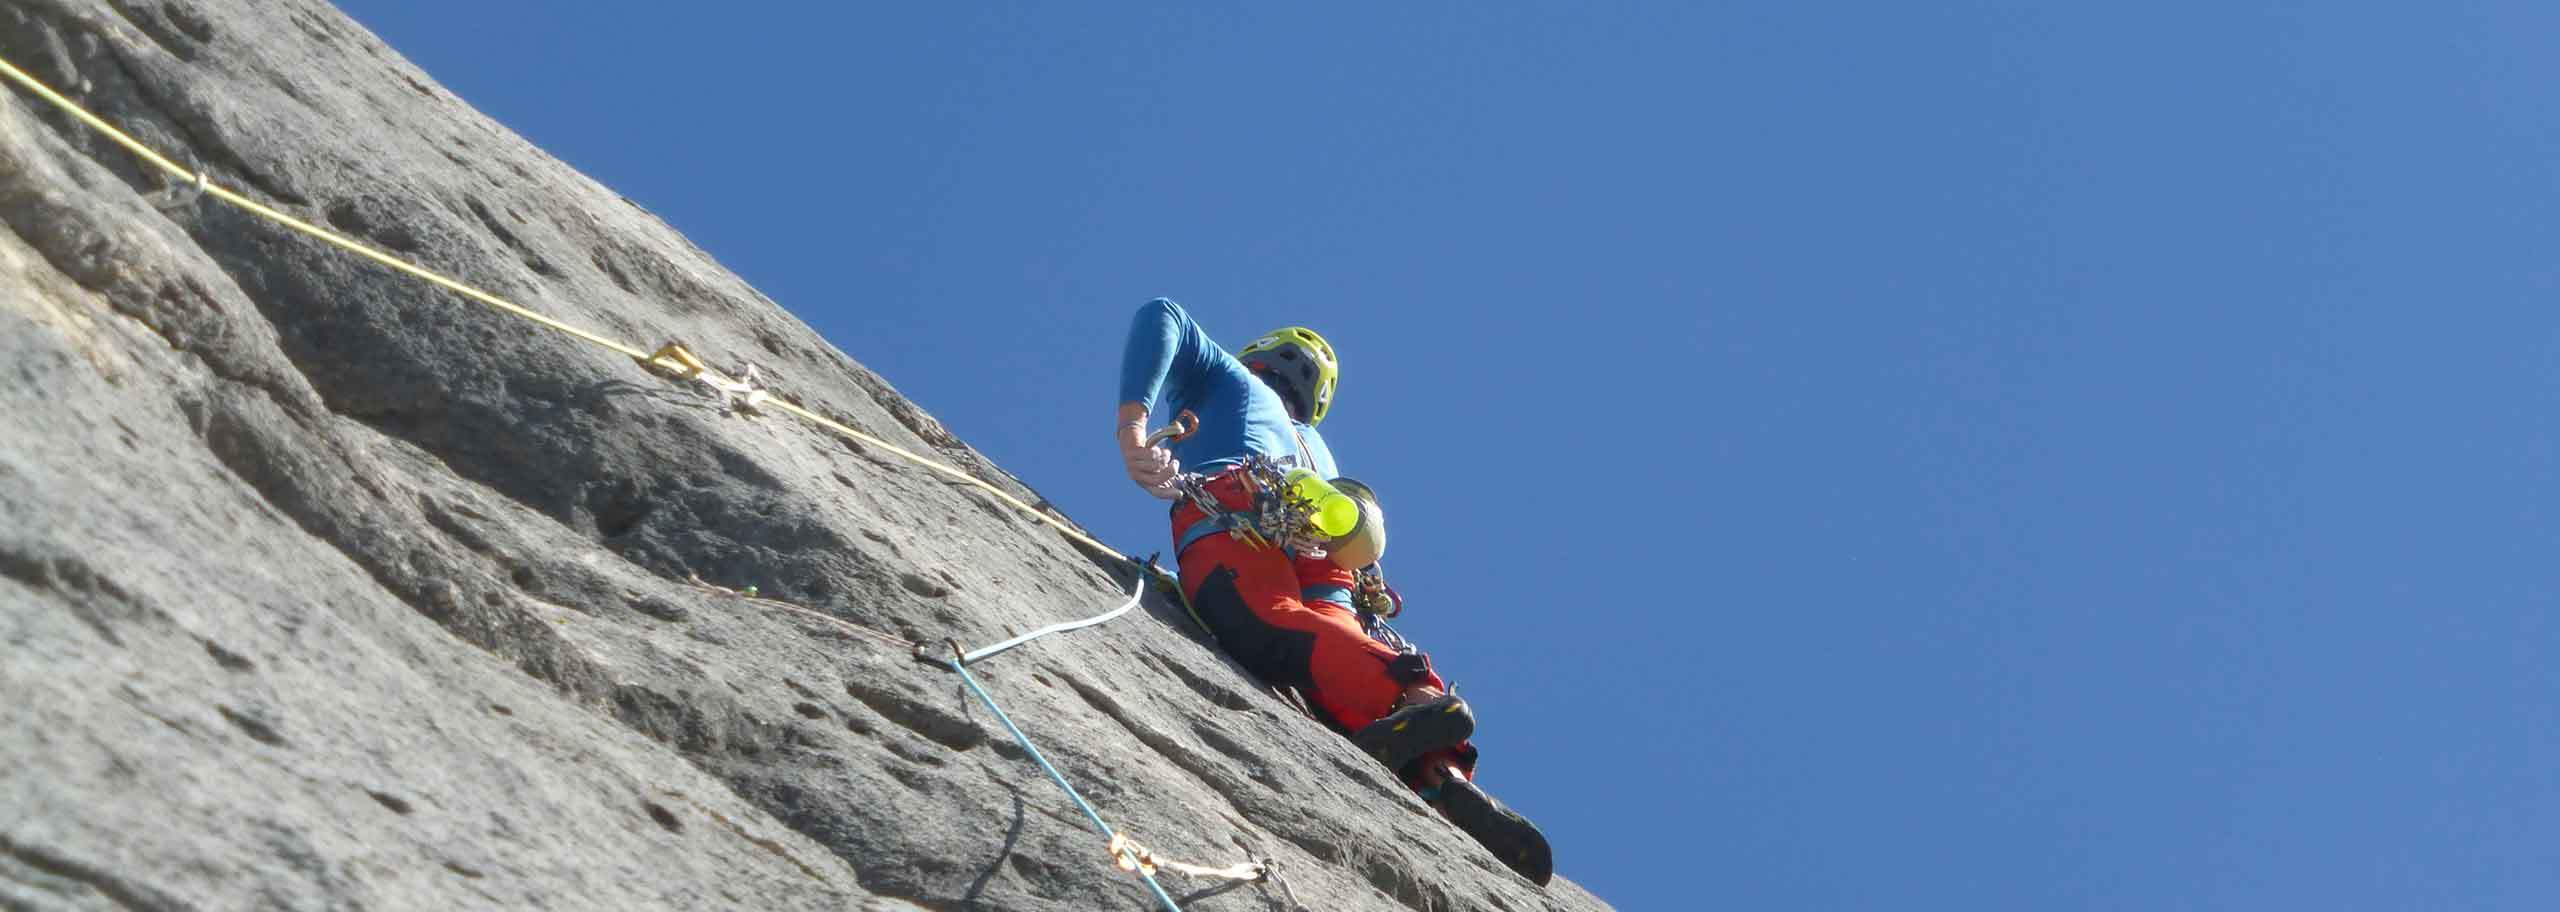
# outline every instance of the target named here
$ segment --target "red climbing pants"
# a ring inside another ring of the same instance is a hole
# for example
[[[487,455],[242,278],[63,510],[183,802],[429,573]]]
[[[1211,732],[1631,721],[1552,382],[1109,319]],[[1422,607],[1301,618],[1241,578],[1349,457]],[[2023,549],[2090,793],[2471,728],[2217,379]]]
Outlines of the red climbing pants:
[[[1330,724],[1348,735],[1389,712],[1406,687],[1389,674],[1388,666],[1400,653],[1366,635],[1353,611],[1327,601],[1305,599],[1301,593],[1314,587],[1350,588],[1354,576],[1322,558],[1294,559],[1278,545],[1256,545],[1221,532],[1201,538],[1177,556],[1184,594],[1224,649],[1251,672],[1269,683],[1297,687]],[[1210,481],[1206,491],[1229,510],[1250,510],[1252,499],[1239,470]],[[1182,501],[1173,510],[1173,534],[1178,538],[1205,515],[1196,505]],[[1426,669],[1415,683],[1445,688],[1441,678]]]

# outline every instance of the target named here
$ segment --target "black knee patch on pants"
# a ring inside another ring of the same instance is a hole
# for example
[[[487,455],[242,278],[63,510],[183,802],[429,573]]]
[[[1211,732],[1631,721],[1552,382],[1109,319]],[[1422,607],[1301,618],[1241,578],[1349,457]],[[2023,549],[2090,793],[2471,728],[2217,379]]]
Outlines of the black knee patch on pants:
[[[1431,673],[1431,667],[1426,654],[1416,651],[1403,652],[1387,663],[1386,671],[1391,680],[1402,686],[1411,687],[1426,680]]]
[[[1267,682],[1295,687],[1314,701],[1316,693],[1309,667],[1316,635],[1277,627],[1266,622],[1252,612],[1235,585],[1238,572],[1222,564],[1213,568],[1203,579],[1191,602],[1194,610],[1211,631],[1222,648],[1250,672]]]

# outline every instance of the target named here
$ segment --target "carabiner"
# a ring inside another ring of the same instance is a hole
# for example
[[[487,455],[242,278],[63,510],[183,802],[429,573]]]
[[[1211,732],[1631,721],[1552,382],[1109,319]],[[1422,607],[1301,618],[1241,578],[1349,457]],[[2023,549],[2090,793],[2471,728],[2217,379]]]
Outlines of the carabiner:
[[[1199,420],[1195,413],[1185,408],[1175,416],[1172,423],[1150,434],[1145,441],[1145,445],[1152,447],[1164,443],[1178,442],[1197,432]]]

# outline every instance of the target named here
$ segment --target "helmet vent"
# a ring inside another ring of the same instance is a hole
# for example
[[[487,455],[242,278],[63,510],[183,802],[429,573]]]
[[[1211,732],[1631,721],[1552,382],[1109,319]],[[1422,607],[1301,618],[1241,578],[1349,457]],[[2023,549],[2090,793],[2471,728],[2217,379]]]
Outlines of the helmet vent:
[[[1244,366],[1270,381],[1291,407],[1294,417],[1309,424],[1320,422],[1328,411],[1336,383],[1336,357],[1330,345],[1314,332],[1303,327],[1283,327],[1255,340],[1234,353]]]

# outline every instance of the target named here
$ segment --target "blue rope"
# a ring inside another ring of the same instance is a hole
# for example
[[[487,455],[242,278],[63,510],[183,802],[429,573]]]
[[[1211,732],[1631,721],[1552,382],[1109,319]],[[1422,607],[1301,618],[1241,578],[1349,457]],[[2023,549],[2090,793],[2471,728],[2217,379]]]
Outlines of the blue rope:
[[[946,663],[963,681],[1054,783],[1071,798],[1094,826],[1108,839],[1116,839],[1117,835],[1098,813],[1067,781],[1062,775],[997,704],[988,693],[967,670],[955,651],[955,657]],[[1156,898],[1168,912],[1181,912],[1180,908],[1151,873],[1141,869],[1138,873]]]

